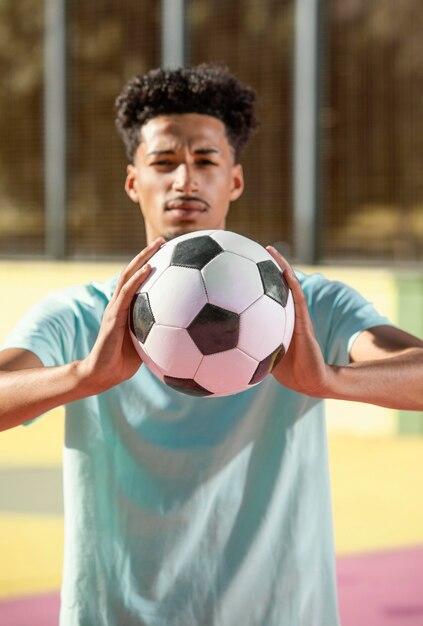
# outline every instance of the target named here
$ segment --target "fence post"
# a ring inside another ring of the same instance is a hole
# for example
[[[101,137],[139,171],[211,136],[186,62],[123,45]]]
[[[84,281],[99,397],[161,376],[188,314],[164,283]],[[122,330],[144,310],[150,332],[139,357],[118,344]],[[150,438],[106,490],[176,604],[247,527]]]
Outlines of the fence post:
[[[161,64],[163,68],[173,69],[183,67],[186,62],[186,47],[185,6],[185,0],[162,0],[162,20],[161,43]]]
[[[322,60],[322,0],[296,0],[295,17],[294,67],[293,177],[294,243],[294,254],[297,262],[312,264],[318,260],[320,239],[321,181],[320,119]]]
[[[58,259],[64,258],[66,253],[66,206],[67,194],[66,145],[67,141],[66,112],[67,55],[66,50],[66,0],[45,0],[44,80],[44,149],[45,171],[45,200],[46,232],[45,249],[48,257]]]

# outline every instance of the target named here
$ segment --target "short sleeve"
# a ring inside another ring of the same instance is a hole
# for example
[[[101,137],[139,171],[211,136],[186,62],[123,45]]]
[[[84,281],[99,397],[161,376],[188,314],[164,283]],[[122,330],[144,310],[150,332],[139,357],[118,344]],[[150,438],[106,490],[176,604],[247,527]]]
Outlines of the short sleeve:
[[[57,366],[65,364],[73,359],[73,347],[75,343],[76,322],[74,313],[70,304],[63,299],[51,294],[32,307],[17,323],[5,340],[1,348],[20,348],[28,350],[36,354],[44,366]]]
[[[378,325],[392,325],[389,319],[378,312],[375,307],[353,288],[339,281],[331,281],[318,274],[310,276],[299,275],[309,308],[310,314],[320,346],[326,362],[330,364],[343,365],[348,364],[351,346],[360,332]]]

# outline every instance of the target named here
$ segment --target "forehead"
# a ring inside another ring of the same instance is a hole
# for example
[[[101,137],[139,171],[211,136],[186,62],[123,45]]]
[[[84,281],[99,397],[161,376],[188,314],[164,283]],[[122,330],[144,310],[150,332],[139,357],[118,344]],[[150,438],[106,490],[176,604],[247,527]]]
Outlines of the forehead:
[[[214,146],[214,147],[230,149],[226,134],[226,130],[224,124],[218,119],[211,116],[193,113],[186,114],[158,116],[148,121],[141,129],[141,141],[147,150],[166,149],[164,148],[175,149],[179,147],[197,147]]]

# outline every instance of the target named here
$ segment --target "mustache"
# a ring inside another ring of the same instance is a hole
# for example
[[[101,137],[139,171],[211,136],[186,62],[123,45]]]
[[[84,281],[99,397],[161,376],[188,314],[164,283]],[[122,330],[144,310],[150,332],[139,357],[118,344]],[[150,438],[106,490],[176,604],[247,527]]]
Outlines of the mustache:
[[[203,204],[208,208],[210,208],[210,204],[203,198],[199,196],[195,195],[179,195],[170,199],[165,202],[165,208],[168,208],[168,205],[174,202],[199,202]]]

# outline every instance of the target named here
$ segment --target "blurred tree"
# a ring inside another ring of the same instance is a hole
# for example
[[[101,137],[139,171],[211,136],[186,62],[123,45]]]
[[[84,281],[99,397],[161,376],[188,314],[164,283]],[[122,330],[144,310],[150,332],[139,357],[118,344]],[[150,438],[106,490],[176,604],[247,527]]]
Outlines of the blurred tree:
[[[230,2],[224,1],[192,0],[188,4],[188,22],[191,63],[216,62],[227,66],[245,82],[255,88],[259,96],[260,131],[242,158],[246,175],[246,189],[242,197],[231,209],[228,226],[265,244],[279,240],[290,243],[292,238],[291,183],[291,161],[292,77],[291,73],[292,59],[294,1],[290,0],[238,0]]]
[[[0,253],[43,253],[44,240],[43,183],[43,131],[42,116],[43,84],[43,4],[38,0],[3,0],[0,4],[0,71],[2,88],[0,92],[0,132],[2,140],[0,144]]]
[[[115,0],[93,0],[88,3],[79,0],[69,4],[69,250],[71,254],[97,256],[113,254],[127,256],[139,250],[145,244],[144,232],[138,209],[127,198],[123,188],[126,171],[126,160],[123,147],[114,129],[114,102],[124,83],[135,74],[141,73],[160,64],[160,2],[124,0],[116,4]]]
[[[326,0],[326,102],[321,114],[325,135],[325,189],[326,223],[324,242],[326,256],[413,260],[421,259],[423,248],[423,186],[422,171],[423,38],[420,0],[341,0]],[[76,0],[68,3],[68,72],[69,200],[68,204],[69,254],[82,256],[131,255],[144,244],[144,233],[136,207],[127,200],[123,189],[126,159],[113,125],[115,98],[127,78],[160,64],[160,3],[152,1]],[[190,63],[212,61],[224,64],[259,91],[261,129],[243,158],[248,187],[243,198],[234,205],[228,226],[263,242],[291,239],[292,56],[294,0],[187,0]],[[44,3],[40,0],[2,0],[0,7],[1,134],[0,155],[0,252],[5,253],[42,253],[44,244],[43,172],[43,67]]]
[[[399,3],[394,0],[345,0],[341,3],[331,0],[328,5],[328,82],[327,102],[329,110],[327,166],[327,253],[334,256],[347,255],[390,259],[417,260],[423,253],[423,182],[420,174],[423,164],[423,121],[420,114],[423,103],[423,42],[421,31],[423,19],[419,0],[405,0]]]

